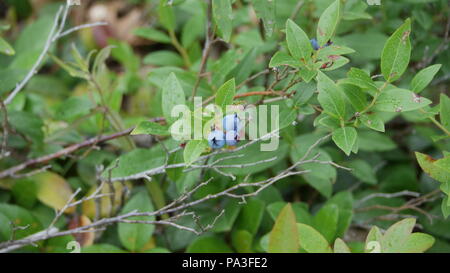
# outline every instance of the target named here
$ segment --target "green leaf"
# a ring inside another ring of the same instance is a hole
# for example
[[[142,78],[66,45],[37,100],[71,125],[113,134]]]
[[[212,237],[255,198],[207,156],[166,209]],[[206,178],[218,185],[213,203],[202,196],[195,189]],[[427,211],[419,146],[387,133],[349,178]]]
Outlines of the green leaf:
[[[189,166],[190,165],[196,161],[204,151],[208,148],[208,144],[206,140],[192,140],[187,143],[187,144],[184,150],[184,155],[183,153],[185,163]]]
[[[440,69],[442,65],[440,64],[436,64],[423,69],[417,73],[411,82],[411,90],[416,93],[420,93],[424,88],[430,84],[434,77],[438,72]]]
[[[199,12],[197,16],[192,16],[184,25],[182,31],[181,41],[182,45],[186,48],[189,48],[196,42],[204,36],[205,28],[204,29],[205,20],[205,16],[203,12]]]
[[[256,48],[252,48],[252,49],[248,51],[242,59],[236,66],[232,71],[230,71],[226,78],[227,79],[231,78],[235,78],[236,84],[240,84],[241,83],[249,77],[253,70],[255,65],[255,61],[257,54],[258,53]]]
[[[124,247],[131,251],[136,251],[142,248],[150,239],[153,233],[155,227],[151,224],[139,223],[118,223],[118,229],[119,239]],[[136,210],[139,212],[153,212],[153,206],[151,201],[146,191],[142,190],[133,196],[125,205],[121,212],[123,214]],[[154,216],[138,216],[140,217],[134,217],[128,218],[129,220],[152,221],[156,220]]]
[[[425,154],[417,152],[416,153],[417,160],[423,171],[433,178],[438,181],[444,183],[450,183],[450,156],[437,160]]]
[[[68,64],[54,55],[50,55],[54,62],[57,64],[71,76],[74,77],[78,78],[87,79],[88,75],[87,74],[71,64]]]
[[[335,242],[333,250],[334,250],[334,253],[351,253],[351,251],[347,245],[342,239],[338,238],[337,238]]]
[[[42,129],[44,124],[40,117],[31,113],[23,111],[10,111],[8,114],[9,121],[12,126],[16,130],[32,139],[36,143],[41,143],[44,138],[44,133]]]
[[[286,23],[286,38],[288,47],[291,54],[295,59],[299,61],[304,63],[310,59],[313,49],[309,39],[306,33],[292,20],[288,19]]]
[[[308,184],[309,184],[316,189],[322,194],[328,198],[331,196],[332,190],[332,185],[336,179],[337,173],[335,168],[329,165],[325,164],[311,163],[300,165],[300,169],[306,170],[310,170],[310,172],[303,175]],[[305,154],[310,146],[314,144],[319,138],[325,136],[322,134],[304,134],[306,135],[301,135],[295,138],[293,145],[291,147],[291,158],[293,162],[299,161]],[[305,159],[311,159],[314,155],[319,154],[318,160],[325,161],[332,160],[327,152],[319,148],[313,150],[309,158]]]
[[[329,242],[333,242],[335,238],[338,226],[339,214],[339,209],[337,205],[333,204],[329,204],[322,207],[317,213],[314,217],[312,226],[319,232],[322,234],[325,239]]]
[[[318,70],[316,69],[311,69],[311,68],[307,66],[303,66],[298,72],[298,75],[302,78],[305,83],[309,83],[317,74]]]
[[[397,29],[391,37],[387,41],[384,47],[381,58],[381,70],[384,77],[388,82],[392,82],[400,78],[407,68],[410,60],[411,52],[411,44],[410,40],[411,26],[411,22],[408,18],[405,23]]]
[[[86,97],[78,97],[73,96],[63,102],[58,108],[56,115],[57,118],[62,120],[69,121],[69,122],[81,117],[89,114],[91,110],[94,106],[92,102]]]
[[[389,151],[395,149],[397,146],[395,142],[391,140],[389,136],[373,131],[359,131],[358,134],[357,147],[358,145],[359,150],[372,152],[376,151],[380,152],[385,151]]]
[[[377,92],[378,88],[370,76],[367,72],[361,69],[355,68],[351,68],[349,72],[347,74],[348,78],[352,80],[354,84],[355,84],[360,87],[365,89],[369,89],[375,92]]]
[[[375,104],[373,109],[378,111],[385,112],[404,112],[416,110],[424,107],[432,103],[429,99],[420,96],[406,89],[394,88],[382,92],[379,96]]]
[[[232,232],[232,242],[233,246],[239,254],[240,253],[250,253],[252,252],[252,248],[253,236],[251,233],[246,230],[237,230]]]
[[[266,37],[268,37],[272,36],[273,31],[275,27],[276,21],[276,16],[275,12],[276,2],[278,0],[252,0],[252,3],[258,17],[261,18],[264,24],[265,33]]]
[[[441,203],[441,208],[444,218],[447,219],[450,214],[449,196],[444,196],[444,197]]]
[[[10,64],[10,68],[23,69],[29,70],[34,64],[37,60],[45,45],[52,28],[54,19],[54,14],[48,14],[41,17],[33,23],[29,24],[21,31],[19,36],[14,44],[14,48],[16,52],[14,61]]]
[[[158,66],[182,66],[183,64],[183,59],[176,53],[172,51],[164,50],[160,50],[151,53],[145,56],[143,60],[144,65],[145,64],[150,64]]]
[[[111,163],[107,169],[111,168],[111,178],[117,178],[124,177],[137,174],[163,165],[165,157],[165,152],[159,145],[150,149],[136,149],[128,153],[121,155],[118,159]],[[107,179],[109,175],[108,170],[101,175]],[[116,165],[118,160],[118,167]]]
[[[344,46],[342,46],[333,44],[328,46],[320,48],[317,52],[317,58],[320,59],[325,59],[332,55],[342,55],[354,53],[356,51],[351,48]]]
[[[339,118],[343,119],[346,113],[346,109],[345,100],[343,92],[339,86],[335,84],[333,80],[332,80],[327,76],[323,73],[319,71],[317,78],[319,94],[318,97],[319,102],[327,114],[334,116],[335,118]]]
[[[294,213],[290,204],[287,204],[283,209],[278,216],[276,220],[273,228],[270,234],[268,252],[273,253],[298,253],[300,245],[299,244],[299,233],[297,229],[296,222],[296,217]]]
[[[11,189],[11,191],[17,204],[24,207],[29,209],[33,207],[33,206],[37,200],[37,187],[36,182],[30,179],[20,179],[14,183]]]
[[[0,214],[4,215],[8,219],[6,223],[9,225],[11,221],[15,226],[22,226],[20,227],[29,226],[25,229],[17,229],[15,232],[15,239],[20,239],[26,237],[39,231],[42,227],[38,220],[27,210],[21,207],[14,205],[4,203],[0,203]],[[6,228],[4,227],[0,229],[6,230]]]
[[[11,237],[12,227],[10,223],[10,221],[7,217],[7,216],[2,213],[0,213],[0,242],[9,240]]]
[[[300,243],[301,248],[310,253],[331,253],[332,251],[327,241],[319,232],[309,225],[298,223],[297,226],[298,232],[298,236]]]
[[[338,206],[339,210],[339,216],[338,220],[336,233],[336,237],[344,237],[349,227],[350,227],[353,216],[353,202],[354,202],[352,193],[347,191],[339,192],[327,201],[326,205],[334,204],[334,205]]]
[[[11,91],[16,85],[19,82],[24,78],[28,71],[24,70],[6,69],[4,70],[0,70],[0,95],[2,95],[6,92]]]
[[[176,152],[171,154],[170,154],[168,162],[168,164],[174,164],[183,163],[184,161],[184,154],[183,156],[184,150],[180,150]],[[183,174],[183,168],[181,167],[179,168],[174,168],[166,169],[166,174],[167,172],[168,177],[174,181],[177,181]]]
[[[297,60],[292,57],[286,53],[284,52],[279,51],[275,53],[275,54],[271,59],[269,65],[270,69],[271,68],[284,65],[295,67],[300,67],[301,65],[301,63]]]
[[[175,21],[175,17],[171,3],[171,1],[169,4],[169,0],[160,0],[158,8],[158,14],[160,23],[169,31],[174,31],[176,22]]]
[[[446,95],[443,93],[441,93],[440,100],[440,121],[443,126],[448,130],[450,131],[450,98]]]
[[[258,199],[250,199],[242,208],[236,221],[235,227],[241,230],[245,230],[249,232],[253,235],[256,235],[262,221],[265,207],[265,203]]]
[[[307,224],[311,224],[311,216],[308,211],[307,206],[303,203],[292,203],[292,208],[296,217],[296,222],[301,223]],[[271,218],[275,221],[281,211],[287,204],[288,203],[280,201],[278,202],[274,202],[267,206],[268,213],[270,214]]]
[[[222,110],[224,114],[227,106],[233,104],[233,99],[235,95],[235,81],[234,77],[223,84],[218,90],[216,94],[215,103],[218,107],[219,106]]]
[[[224,202],[223,203],[223,207],[225,211],[221,217],[216,221],[216,225],[211,229],[212,231],[217,233],[220,232],[228,232],[232,230],[235,225],[235,223],[241,211],[242,206],[238,200],[228,200]],[[217,213],[212,211],[211,216],[211,221],[214,221],[214,219],[217,215]],[[196,182],[196,178],[194,178],[195,180]]]
[[[344,151],[347,156],[349,156],[356,142],[357,136],[357,132],[355,128],[351,127],[343,127],[333,131],[332,139],[339,148]]]
[[[401,247],[399,252],[404,253],[422,253],[432,247],[435,241],[435,239],[430,235],[422,233],[416,232],[418,233],[412,233],[407,240]]]
[[[364,125],[373,130],[381,132],[385,132],[385,129],[384,122],[377,114],[373,113],[365,113],[359,117],[359,119]]]
[[[382,237],[382,253],[396,253],[400,252],[402,248],[407,241],[412,232],[416,222],[416,219],[412,218],[407,218],[396,223],[391,226]]]
[[[232,249],[228,246],[224,240],[216,236],[206,235],[205,236],[201,236],[196,238],[189,246],[186,251],[188,253],[233,253]]]
[[[358,160],[353,160],[347,163],[347,166],[352,169],[352,174],[363,182],[367,183],[368,184],[374,185],[377,183],[377,179],[375,175],[374,171],[370,164],[363,160],[357,159]]]
[[[226,41],[224,42],[229,42],[230,40],[231,35],[232,31],[232,8],[231,1],[229,0],[212,0],[212,5],[213,15],[217,25],[220,31],[221,37]]]
[[[110,45],[100,50],[96,57],[95,58],[92,68],[94,78],[98,79],[99,78],[103,76],[106,69],[106,61],[109,57],[114,46]]]
[[[368,95],[362,89],[362,88],[357,85],[347,82],[343,83],[340,80],[339,85],[344,91],[345,96],[353,107],[355,111],[361,112],[362,111],[369,105],[368,100]]]
[[[370,229],[370,230],[367,236],[364,249],[364,252],[369,253],[379,253],[381,252],[382,238],[383,236],[381,232],[378,227],[374,226]]]
[[[175,119],[171,117],[171,112],[174,107],[180,105],[185,105],[186,103],[185,94],[177,78],[173,72],[172,72],[166,80],[163,86],[162,95],[162,100],[163,114],[170,125]]]
[[[10,44],[1,37],[0,38],[0,53],[7,54],[5,55],[11,56],[15,54],[15,51]]]
[[[223,54],[219,59],[215,61],[211,67],[212,76],[212,80],[211,82],[213,86],[219,86],[224,83],[225,80],[234,77],[231,74],[236,67],[241,64],[239,61],[240,54],[234,49],[230,49]]]
[[[169,36],[163,32],[149,27],[143,27],[135,30],[134,29],[134,34],[137,36],[153,41],[163,43],[167,43],[167,44],[171,43],[171,40]]]
[[[147,134],[165,136],[170,135],[170,133],[167,127],[167,126],[160,125],[159,123],[148,121],[143,121],[138,124],[138,125],[131,133],[131,135]]]
[[[317,30],[317,39],[320,47],[321,46],[325,45],[335,34],[340,17],[340,0],[335,0],[322,14],[319,20]]]

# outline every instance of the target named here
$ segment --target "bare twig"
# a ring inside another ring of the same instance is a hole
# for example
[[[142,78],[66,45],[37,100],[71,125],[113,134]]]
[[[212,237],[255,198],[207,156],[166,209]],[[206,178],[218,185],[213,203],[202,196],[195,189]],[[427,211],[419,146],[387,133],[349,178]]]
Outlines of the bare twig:
[[[374,198],[382,197],[383,198],[393,198],[405,196],[414,197],[419,197],[420,195],[420,193],[408,191],[400,191],[402,192],[392,193],[378,193],[370,194],[360,200],[356,203],[356,207],[359,207],[364,203]]]
[[[101,25],[105,25],[105,22],[101,22],[89,24],[82,25],[74,27],[63,32],[64,27],[65,27],[68,15],[70,11],[71,5],[69,1],[64,5],[60,6],[55,16],[53,24],[43,49],[38,58],[30,70],[22,81],[16,85],[14,89],[5,100],[3,104],[7,105],[12,102],[16,95],[22,90],[35,74],[37,74],[39,68],[45,59],[46,56],[54,42],[63,37],[78,30],[90,27]]]
[[[76,151],[99,143],[104,142],[125,136],[130,134],[134,127],[120,132],[104,136],[98,137],[94,137],[79,143],[71,145],[57,152],[47,155],[33,159],[28,160],[22,163],[0,172],[0,178],[10,177],[15,175],[19,172],[29,167],[37,165],[46,163],[54,159],[63,157],[68,155]],[[163,118],[155,118],[150,120],[156,122],[163,120]]]
[[[69,29],[63,32],[56,37],[54,38],[53,42],[59,39],[72,33],[83,29],[97,27],[97,26],[101,26],[108,25],[108,23],[106,22],[93,22],[95,23],[90,23],[77,26]]]
[[[204,202],[222,197],[236,198],[245,202],[245,198],[255,196],[263,190],[280,180],[292,176],[299,175],[310,172],[309,170],[293,171],[297,166],[311,162],[311,160],[304,160],[311,155],[313,148],[318,146],[326,137],[322,137],[314,143],[301,160],[297,162],[287,169],[268,179],[255,182],[247,182],[248,177],[241,183],[231,186],[224,190],[218,193],[208,195],[202,198],[188,202],[184,202],[200,189],[212,181],[211,179],[198,185],[191,190],[182,195],[171,203],[155,211],[144,211],[146,212],[133,211],[112,217],[99,219],[88,225],[65,231],[59,231],[50,225],[47,229],[26,238],[17,240],[0,243],[0,252],[8,252],[19,248],[23,246],[33,244],[39,241],[61,236],[85,232],[92,232],[92,230],[98,229],[116,223],[138,223],[170,226],[195,233],[200,234],[212,228],[220,217],[224,214],[224,210],[206,227],[200,227],[200,231],[195,229],[178,224],[174,222],[181,217],[192,215],[197,222],[199,218],[192,212],[186,212],[186,210]],[[94,194],[80,201],[72,202],[77,192],[70,199],[68,203],[61,211],[63,211],[71,206],[77,205],[81,202],[95,198],[100,198],[104,195],[99,195],[100,188]],[[170,218],[162,220],[131,220],[130,217],[143,216],[150,216],[157,217],[168,214],[174,214]],[[240,193],[238,191],[244,188],[255,188],[256,190],[252,192]],[[215,160],[214,165],[221,160]],[[317,160],[315,155],[312,160]],[[58,218],[62,213],[57,213]],[[205,166],[212,166],[210,164]],[[228,159],[233,157],[227,157]]]
[[[10,153],[6,150],[7,146],[7,142],[9,135],[9,126],[8,115],[6,107],[2,100],[1,102],[0,100],[0,107],[2,111],[2,117],[3,115],[2,124],[2,131],[3,129],[2,142],[0,148],[0,159],[1,159],[8,156],[9,154]]]
[[[211,0],[206,0],[207,1],[206,20],[207,18],[205,33],[206,35],[202,55],[199,72],[198,73],[197,78],[192,91],[191,100],[193,100],[196,95],[202,76],[204,73],[206,69],[207,60],[209,56],[211,49],[211,48],[215,41],[213,41],[214,37],[214,32],[212,29],[212,5]]]

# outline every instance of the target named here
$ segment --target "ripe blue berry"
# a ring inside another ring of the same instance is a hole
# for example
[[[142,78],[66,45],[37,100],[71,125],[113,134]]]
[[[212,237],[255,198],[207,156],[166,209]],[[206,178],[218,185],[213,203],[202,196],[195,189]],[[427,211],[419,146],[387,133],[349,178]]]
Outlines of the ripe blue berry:
[[[238,131],[240,130],[240,120],[237,114],[235,113],[236,114],[231,114],[224,117],[223,120],[223,128],[225,132],[233,130],[237,132]]]
[[[213,130],[208,136],[208,143],[211,148],[216,149],[222,148],[225,144],[225,133],[224,135],[223,131],[217,130]]]
[[[318,43],[317,39],[314,38],[310,40],[310,42],[312,46],[316,51],[320,49],[320,47]]]
[[[230,146],[236,146],[239,140],[239,137],[237,132],[233,130],[231,130],[226,132],[225,141],[226,139],[226,144]]]

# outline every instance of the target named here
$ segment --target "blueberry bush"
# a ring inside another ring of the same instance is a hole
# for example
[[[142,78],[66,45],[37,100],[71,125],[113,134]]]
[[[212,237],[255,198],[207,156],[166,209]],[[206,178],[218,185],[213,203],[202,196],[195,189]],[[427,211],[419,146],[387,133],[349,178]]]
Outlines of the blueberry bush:
[[[450,100],[448,91],[450,75],[450,3],[446,0],[139,0],[23,1],[2,0],[0,9],[0,252],[125,252],[352,253],[382,253],[450,252]]]

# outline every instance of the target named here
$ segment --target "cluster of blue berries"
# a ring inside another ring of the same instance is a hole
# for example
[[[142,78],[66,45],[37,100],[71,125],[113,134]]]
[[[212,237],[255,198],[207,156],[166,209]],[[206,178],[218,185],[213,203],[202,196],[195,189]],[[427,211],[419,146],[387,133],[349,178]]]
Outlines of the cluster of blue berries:
[[[222,121],[224,131],[214,129],[208,136],[208,143],[211,148],[216,149],[222,148],[225,144],[229,146],[236,146],[239,141],[239,137],[240,125],[240,120],[237,114],[232,114],[224,117]]]

